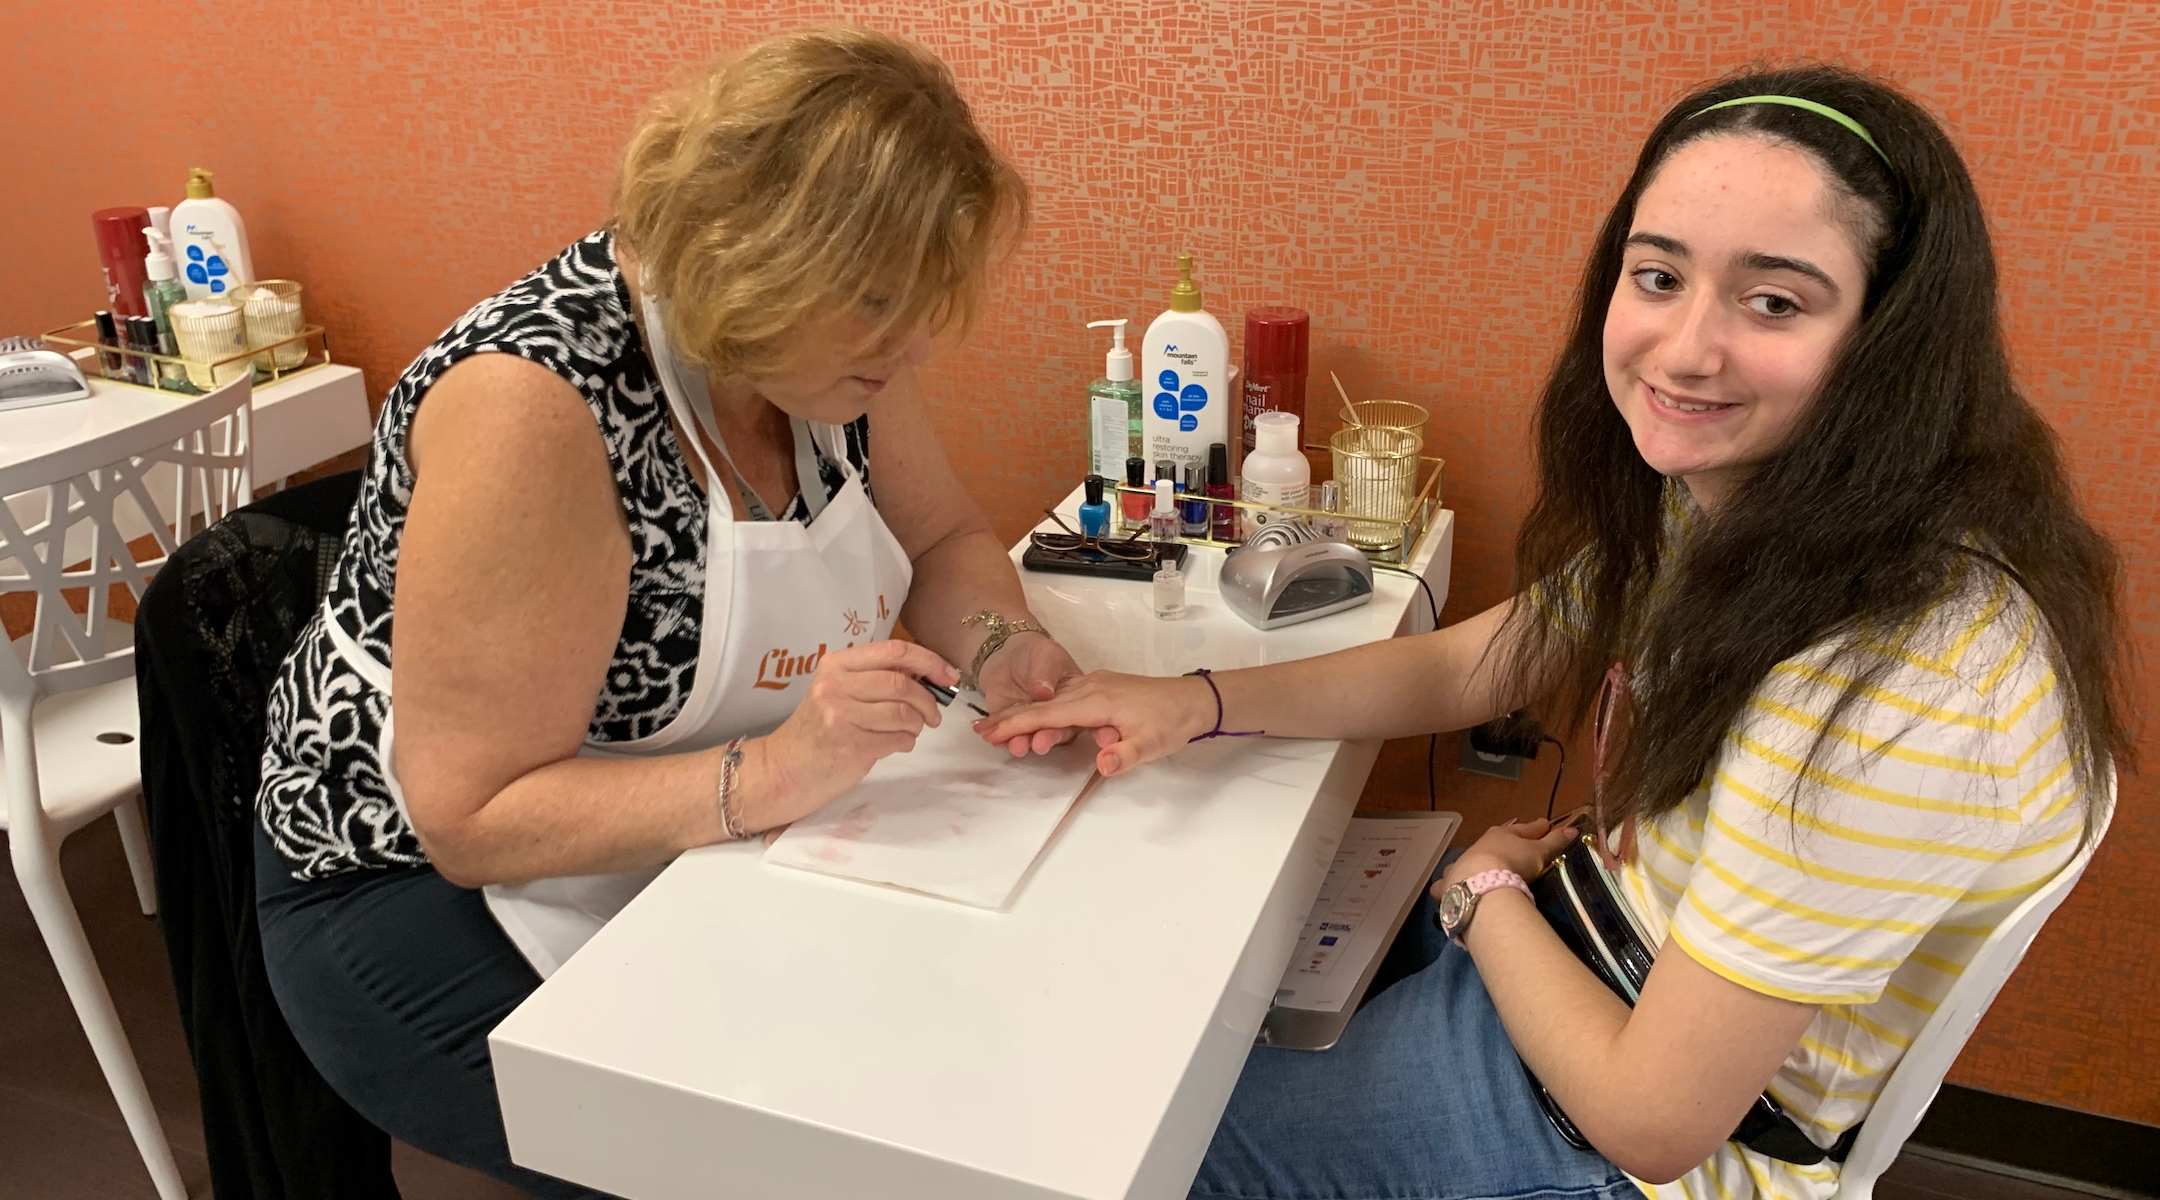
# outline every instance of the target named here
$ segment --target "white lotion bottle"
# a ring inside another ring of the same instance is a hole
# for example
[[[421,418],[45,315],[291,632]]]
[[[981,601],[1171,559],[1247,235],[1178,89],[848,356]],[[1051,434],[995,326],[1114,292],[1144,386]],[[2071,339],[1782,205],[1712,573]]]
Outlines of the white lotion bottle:
[[[175,253],[188,299],[199,299],[220,294],[255,279],[244,222],[236,208],[214,195],[209,169],[192,167],[186,188],[187,198],[171,210],[169,220]]]
[[[1235,398],[1231,388],[1228,339],[1218,319],[1203,309],[1201,292],[1192,280],[1193,254],[1178,254],[1179,280],[1169,296],[1169,308],[1151,323],[1143,340],[1141,384],[1147,399],[1143,425],[1145,456],[1150,462],[1171,461],[1180,479],[1189,463],[1205,477],[1210,443],[1230,443],[1231,408]]]
[[[1246,456],[1240,468],[1239,500],[1295,508],[1310,508],[1310,466],[1298,445],[1299,417],[1290,412],[1268,411],[1254,417],[1255,451]],[[1244,526],[1242,534],[1248,537],[1264,524],[1295,519],[1286,515],[1251,510],[1239,510]]]

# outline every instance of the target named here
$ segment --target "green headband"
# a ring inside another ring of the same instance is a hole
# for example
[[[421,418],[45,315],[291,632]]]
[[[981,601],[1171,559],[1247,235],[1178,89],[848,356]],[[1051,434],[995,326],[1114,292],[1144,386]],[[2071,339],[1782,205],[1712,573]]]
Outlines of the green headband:
[[[1737,106],[1760,104],[1782,105],[1800,109],[1828,118],[1843,126],[1859,137],[1888,165],[1890,161],[1887,155],[1867,131],[1858,122],[1839,111],[1821,103],[1803,98],[1778,95],[1758,95],[1730,99],[1704,108],[1690,115],[1690,120],[1715,110]]]

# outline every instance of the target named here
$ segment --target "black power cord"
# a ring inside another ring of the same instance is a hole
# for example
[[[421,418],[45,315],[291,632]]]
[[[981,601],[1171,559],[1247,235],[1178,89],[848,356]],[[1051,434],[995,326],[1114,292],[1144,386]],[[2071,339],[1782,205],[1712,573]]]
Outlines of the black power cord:
[[[1437,811],[1436,786],[1436,761],[1437,731],[1428,737],[1428,811]]]
[[[1542,735],[1542,741],[1552,743],[1559,752],[1560,758],[1558,767],[1549,793],[1546,818],[1550,823],[1554,814],[1554,805],[1558,788],[1566,766],[1566,746],[1562,741],[1549,735]]]
[[[1551,820],[1559,786],[1566,768],[1566,748],[1564,743],[1544,731],[1540,723],[1520,710],[1467,731],[1474,749],[1489,754],[1505,754],[1535,760],[1543,743],[1551,743],[1559,751],[1560,759],[1548,796],[1546,819]],[[1436,596],[1422,575],[1404,568],[1376,564],[1375,569],[1408,576],[1416,581],[1426,600],[1434,631],[1441,627]],[[1436,732],[1428,738],[1427,775],[1428,809],[1437,809],[1436,762],[1437,736]]]
[[[1375,564],[1376,570],[1405,575],[1415,580],[1426,599],[1434,631],[1440,629],[1440,617],[1435,595],[1424,577],[1417,572],[1403,568]],[[1428,740],[1427,776],[1428,810],[1437,810],[1436,763],[1437,731]]]
[[[1566,747],[1560,740],[1546,733],[1539,722],[1519,710],[1470,729],[1468,734],[1473,750],[1489,755],[1506,755],[1526,759],[1537,759],[1542,744],[1549,743],[1559,749],[1560,761],[1548,797],[1546,816],[1548,820],[1552,818],[1558,787],[1566,767]]]

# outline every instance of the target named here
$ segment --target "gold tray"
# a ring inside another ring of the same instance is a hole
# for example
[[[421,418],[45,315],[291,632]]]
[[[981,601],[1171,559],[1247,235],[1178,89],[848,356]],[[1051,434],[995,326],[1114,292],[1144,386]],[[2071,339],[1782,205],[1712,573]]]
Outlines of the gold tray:
[[[1314,518],[1340,519],[1366,525],[1400,530],[1400,539],[1383,548],[1356,547],[1373,562],[1405,567],[1441,508],[1442,484],[1445,463],[1442,459],[1420,455],[1422,479],[1402,520],[1392,520],[1359,514],[1282,506],[1257,502],[1186,495],[1179,503],[1198,501],[1209,505],[1208,529],[1212,532],[1216,507],[1270,513],[1311,523]],[[1229,549],[1242,545],[1242,541],[1222,541],[1207,537],[1181,536],[1181,543]],[[1115,490],[1121,495],[1147,496],[1152,503],[1154,488],[1118,483]],[[1310,450],[1325,451],[1327,447],[1306,447]]]
[[[87,348],[96,351],[101,365],[96,376],[102,384],[113,384],[157,393],[199,395],[202,391],[187,380],[186,368],[191,365],[216,377],[216,369],[265,354],[273,366],[254,366],[256,381],[274,383],[332,362],[324,327],[305,324],[297,334],[208,362],[111,345],[97,340],[95,318],[47,331],[40,336],[46,343],[71,350]],[[146,384],[107,373],[132,360],[142,360],[153,383]],[[306,345],[306,357],[292,367],[275,367],[277,356],[271,351],[297,343]],[[181,378],[178,382],[165,380],[160,365],[178,367]]]

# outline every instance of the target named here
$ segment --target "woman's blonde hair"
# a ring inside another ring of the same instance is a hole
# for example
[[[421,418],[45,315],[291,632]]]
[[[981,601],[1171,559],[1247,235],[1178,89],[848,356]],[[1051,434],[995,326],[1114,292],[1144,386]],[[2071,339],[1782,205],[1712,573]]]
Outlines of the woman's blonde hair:
[[[926,324],[934,333],[972,319],[988,261],[1016,241],[1027,220],[1027,186],[980,131],[947,66],[926,50],[901,38],[858,28],[826,28],[793,33],[759,43],[655,101],[629,140],[615,200],[615,226],[643,263],[645,286],[669,302],[667,334],[686,356],[718,376],[755,377],[785,365],[779,337],[817,309],[849,306],[872,317],[878,345]]]

